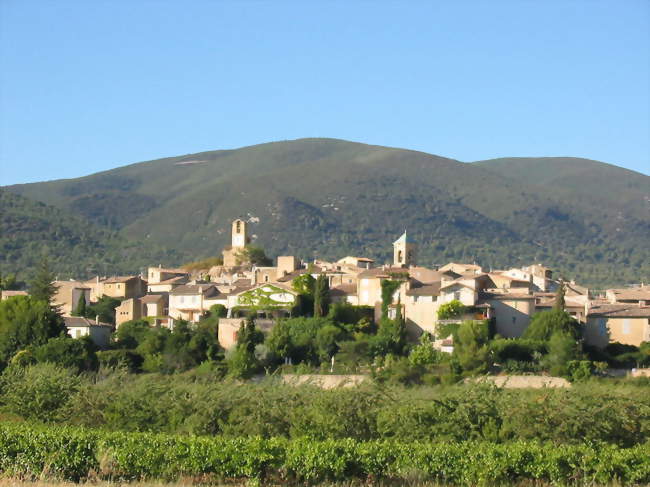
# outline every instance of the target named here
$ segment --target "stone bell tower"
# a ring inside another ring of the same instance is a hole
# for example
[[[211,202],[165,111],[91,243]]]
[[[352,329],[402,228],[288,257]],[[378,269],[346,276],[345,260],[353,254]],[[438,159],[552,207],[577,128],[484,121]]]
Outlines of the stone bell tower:
[[[247,226],[247,222],[240,219],[237,219],[232,222],[232,241],[231,245],[233,249],[241,249],[245,247],[249,243],[249,239]]]
[[[247,222],[241,219],[237,219],[232,222],[231,239],[231,245],[225,248],[222,253],[223,255],[223,265],[227,267],[233,267],[239,265],[239,257],[240,253],[250,241],[248,233]]]
[[[397,267],[407,267],[416,265],[417,257],[417,245],[407,235],[406,230],[400,238],[393,243],[394,253],[393,265]]]

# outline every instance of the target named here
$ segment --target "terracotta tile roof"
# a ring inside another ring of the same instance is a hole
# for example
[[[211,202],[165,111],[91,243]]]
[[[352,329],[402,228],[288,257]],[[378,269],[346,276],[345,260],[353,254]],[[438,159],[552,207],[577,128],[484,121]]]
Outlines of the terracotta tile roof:
[[[520,293],[506,293],[484,292],[480,292],[480,299],[504,300],[515,299],[530,299],[532,300],[536,298],[532,294]]]
[[[440,282],[435,283],[427,284],[412,288],[406,291],[406,296],[437,296],[440,294],[441,284]]]
[[[0,292],[3,298],[4,298],[16,296],[27,296],[30,294],[26,291],[14,290],[8,290]]]
[[[218,296],[219,292],[215,285],[211,284],[197,284],[189,285],[181,285],[169,293],[172,295],[195,295],[202,294],[206,297],[213,297]]]
[[[165,298],[165,296],[161,294],[149,294],[144,296],[139,300],[143,303],[156,303]]]
[[[330,289],[330,294],[333,296],[348,296],[357,294],[357,286],[354,284],[343,284],[338,286],[337,286]]]
[[[103,282],[108,284],[112,283],[124,283],[129,281],[135,279],[139,278],[139,276],[117,276],[109,278]]]
[[[614,293],[617,301],[640,301],[645,300],[650,301],[650,286],[645,286],[641,287],[622,289],[612,289],[607,291]]]
[[[180,284],[184,284],[188,282],[190,278],[186,275],[180,275],[182,276],[178,276],[162,281],[158,283],[150,283],[150,285],[159,285]]]
[[[106,323],[101,322],[97,323],[93,320],[83,317],[64,317],[65,327],[84,327],[97,326],[108,327],[113,328],[113,325]]]
[[[385,268],[380,267],[376,268],[365,270],[358,275],[359,278],[386,278],[395,277],[395,275],[402,275],[407,276],[409,272],[407,268],[397,267],[387,267]]]
[[[617,317],[627,317],[646,318],[650,318],[650,306],[644,306],[642,307],[637,304],[609,304],[607,305],[600,305],[591,307],[588,312],[588,316]]]

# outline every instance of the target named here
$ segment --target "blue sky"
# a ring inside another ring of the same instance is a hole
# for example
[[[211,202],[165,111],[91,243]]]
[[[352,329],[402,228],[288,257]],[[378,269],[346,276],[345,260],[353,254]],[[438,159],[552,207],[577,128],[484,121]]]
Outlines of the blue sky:
[[[74,177],[148,159],[304,137],[330,137],[414,149],[467,161],[506,156],[576,156],[596,159],[650,174],[650,2],[645,0],[483,1],[328,1],[318,2],[132,1],[0,0],[0,184]]]

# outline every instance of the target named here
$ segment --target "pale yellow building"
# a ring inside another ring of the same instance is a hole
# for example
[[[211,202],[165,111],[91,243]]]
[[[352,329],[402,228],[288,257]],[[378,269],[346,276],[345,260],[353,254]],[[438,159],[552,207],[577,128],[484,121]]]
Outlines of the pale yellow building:
[[[147,290],[147,282],[139,276],[119,276],[107,279],[103,283],[103,293],[104,295],[118,299],[127,299],[140,297],[146,294]]]
[[[613,342],[637,346],[644,342],[650,342],[650,306],[629,303],[631,304],[607,304],[595,305],[588,310],[584,336],[586,344],[602,348]]]

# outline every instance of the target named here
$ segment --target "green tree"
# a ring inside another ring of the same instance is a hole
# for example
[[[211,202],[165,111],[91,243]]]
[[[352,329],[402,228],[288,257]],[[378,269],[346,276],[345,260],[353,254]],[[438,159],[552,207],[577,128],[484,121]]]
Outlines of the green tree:
[[[330,361],[333,356],[339,351],[339,347],[338,342],[344,338],[345,334],[344,330],[333,324],[327,324],[318,330],[316,335],[315,342],[321,361],[325,362]]]
[[[408,356],[408,359],[411,364],[417,366],[426,366],[433,365],[441,361],[440,352],[434,349],[431,335],[427,333],[423,333],[417,346],[413,347]]]
[[[219,318],[226,317],[227,315],[227,307],[222,304],[216,304],[212,306],[211,306],[209,311],[211,316]]]
[[[465,321],[460,326],[454,339],[454,347],[453,356],[466,374],[470,375],[487,373],[492,362],[489,346],[489,332],[487,323],[483,321]]]
[[[313,296],[316,281],[312,275],[308,273],[305,273],[295,278],[292,282],[292,288],[300,294],[309,295]]]
[[[317,318],[323,317],[328,314],[330,302],[330,295],[329,282],[327,276],[324,274],[320,274],[316,280],[314,291],[314,317]]]
[[[18,285],[15,274],[8,274],[4,275],[0,274],[0,291],[5,290],[14,290],[18,289]]]
[[[548,368],[551,375],[558,376],[569,376],[568,363],[574,361],[580,358],[580,347],[574,336],[561,330],[558,330],[553,332],[548,342],[548,353],[545,359],[545,363]]]
[[[272,265],[272,260],[268,257],[267,257],[263,248],[250,245],[248,245],[238,253],[236,257],[237,262],[241,264],[248,263],[252,265],[261,266],[263,267]]]
[[[36,346],[44,345],[51,338],[62,336],[66,336],[67,332],[63,319],[56,311],[52,309],[46,301],[36,299],[31,296],[17,296],[0,302],[0,368],[5,366],[16,352],[31,345]]]
[[[255,350],[256,346],[264,341],[264,337],[261,331],[256,328],[253,316],[249,316],[241,325],[237,337],[237,343],[235,349],[231,352],[227,359],[228,369],[230,374],[236,377],[243,378],[249,378],[259,370],[261,365],[255,354]]]
[[[556,294],[554,302],[553,309],[559,311],[565,311],[565,285],[563,281],[560,281],[560,284]]]
[[[78,316],[85,317],[86,315],[86,303],[85,294],[81,292],[76,308],[72,311],[72,316]]]
[[[96,354],[96,347],[89,337],[84,337],[79,339],[75,339],[65,336],[50,339],[47,343],[33,349],[33,355],[37,362],[41,363],[45,362],[57,364],[66,368],[72,369],[78,372],[96,370],[98,366],[98,360]]]
[[[528,327],[524,333],[523,338],[527,339],[548,341],[554,333],[559,332],[567,334],[571,336],[576,340],[581,336],[581,331],[580,324],[565,311],[558,309],[554,309],[547,311],[543,311],[534,315]]]
[[[13,366],[5,369],[0,380],[0,385],[5,409],[26,419],[47,422],[53,422],[57,420],[62,409],[79,389],[81,385],[81,380],[74,370],[64,368],[52,363],[41,363],[24,368]]]
[[[29,285],[30,296],[37,300],[43,301],[50,305],[54,296],[59,288],[55,283],[56,278],[54,273],[50,269],[48,261],[44,259],[40,263]]]
[[[459,317],[465,313],[465,306],[458,300],[454,300],[443,304],[439,307],[438,311],[437,316],[439,320],[446,320]]]
[[[118,299],[104,295],[97,302],[87,306],[86,309],[86,317],[94,319],[97,317],[99,321],[104,323],[115,324],[116,313],[115,310],[122,302]]]
[[[132,349],[136,349],[151,332],[151,325],[145,320],[132,320],[123,323],[118,327],[114,335],[114,339],[116,343],[116,348]]]

